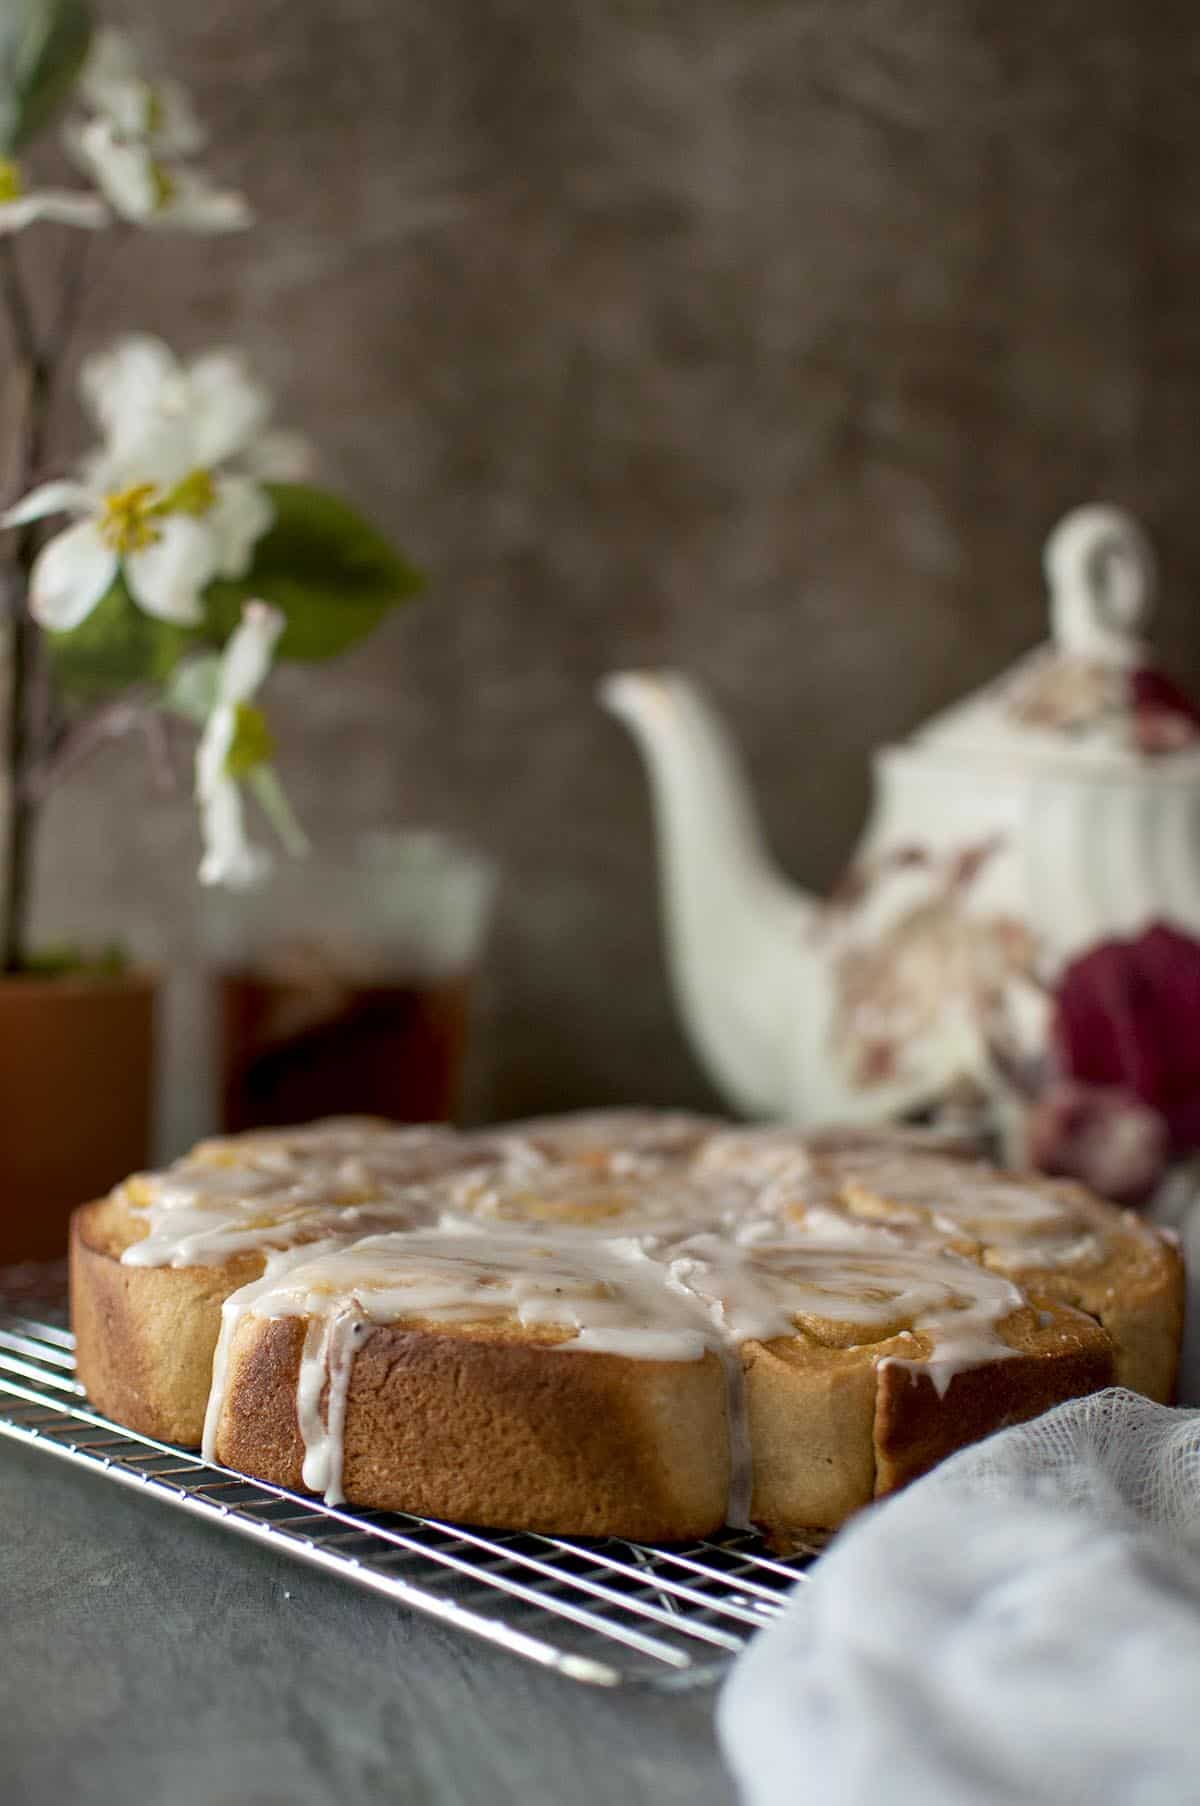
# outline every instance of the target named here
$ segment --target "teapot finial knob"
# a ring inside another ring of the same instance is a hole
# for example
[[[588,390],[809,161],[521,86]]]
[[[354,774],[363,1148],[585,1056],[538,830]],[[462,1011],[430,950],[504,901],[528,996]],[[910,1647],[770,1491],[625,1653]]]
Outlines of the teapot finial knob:
[[[1091,504],[1074,509],[1060,520],[1046,541],[1042,562],[1050,593],[1050,611],[1053,634],[1060,652],[1109,664],[1129,665],[1140,658],[1140,632],[1150,613],[1156,582],[1155,556],[1145,532],[1131,514],[1111,505]]]

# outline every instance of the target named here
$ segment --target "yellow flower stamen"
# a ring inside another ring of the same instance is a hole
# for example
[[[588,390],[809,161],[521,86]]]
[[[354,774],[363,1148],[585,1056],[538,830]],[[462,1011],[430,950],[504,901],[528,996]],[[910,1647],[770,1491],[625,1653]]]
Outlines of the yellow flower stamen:
[[[23,192],[23,185],[19,166],[12,160],[0,156],[0,205],[14,202],[20,198]]]
[[[153,516],[159,511],[156,501],[159,486],[151,482],[142,482],[105,495],[97,526],[103,540],[121,556],[143,550],[161,538],[161,529],[156,525]]]
[[[144,131],[151,136],[161,131],[165,123],[165,107],[160,93],[153,85],[146,83],[144,93]]]
[[[215,505],[217,498],[216,486],[210,471],[202,467],[197,467],[180,480],[157,505],[156,513],[181,513],[199,517],[208,513]]]
[[[153,193],[153,208],[156,212],[165,210],[175,198],[177,191],[174,179],[170,171],[156,160],[150,163],[150,176]]]
[[[241,702],[235,706],[235,731],[225,763],[226,771],[231,778],[241,779],[274,757],[276,744],[263,711],[252,704]]]

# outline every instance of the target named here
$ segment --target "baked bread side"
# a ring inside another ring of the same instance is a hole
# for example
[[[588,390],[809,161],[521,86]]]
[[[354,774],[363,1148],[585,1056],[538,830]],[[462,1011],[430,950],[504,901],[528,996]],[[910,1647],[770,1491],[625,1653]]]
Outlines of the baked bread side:
[[[553,1332],[511,1334],[488,1323],[371,1327],[356,1354],[345,1400],[339,1493],[350,1503],[506,1528],[555,1534],[627,1537],[639,1541],[686,1541],[714,1532],[724,1522],[729,1484],[725,1384],[720,1361],[711,1353],[698,1360],[646,1362],[604,1353],[559,1353]],[[307,1456],[297,1405],[306,1326],[302,1318],[244,1318],[237,1332],[215,1438],[215,1457],[224,1464],[291,1488],[303,1489]]]
[[[243,1252],[216,1266],[140,1267],[121,1263],[121,1252],[136,1238],[122,1219],[121,1206],[110,1199],[92,1203],[73,1213],[69,1257],[72,1322],[76,1340],[76,1370],[89,1398],[102,1412],[139,1433],[164,1441],[200,1445],[223,1303],[230,1294],[262,1275],[266,1257],[261,1253]]]

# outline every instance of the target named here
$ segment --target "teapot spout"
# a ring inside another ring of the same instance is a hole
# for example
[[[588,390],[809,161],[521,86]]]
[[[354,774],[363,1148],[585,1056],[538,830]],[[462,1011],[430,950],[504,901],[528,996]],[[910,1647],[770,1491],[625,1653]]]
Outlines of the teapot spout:
[[[659,851],[663,910],[674,989],[688,1032],[715,1083],[737,1108],[750,1115],[787,1117],[796,1114],[794,1066],[798,1026],[814,1009],[826,982],[809,933],[819,906],[783,878],[767,853],[739,755],[717,714],[697,686],[677,672],[611,674],[601,685],[600,700],[630,729],[646,761],[651,783]]]

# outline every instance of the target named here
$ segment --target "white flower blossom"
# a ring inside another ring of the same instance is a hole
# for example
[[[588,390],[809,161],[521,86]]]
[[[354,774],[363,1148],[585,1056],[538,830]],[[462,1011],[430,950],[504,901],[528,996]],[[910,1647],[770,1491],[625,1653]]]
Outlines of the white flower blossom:
[[[76,515],[76,522],[51,538],[36,556],[30,576],[30,611],[39,623],[58,632],[78,627],[93,611],[122,572],[133,600],[146,614],[182,625],[195,625],[202,619],[201,594],[219,570],[222,542],[204,517],[213,505],[197,484],[190,494],[181,483],[174,491],[155,480],[143,480],[105,491],[76,481],[53,481],[37,487],[0,518],[0,527],[15,527],[59,513]]]
[[[259,882],[270,868],[270,855],[250,843],[245,830],[243,798],[239,774],[231,766],[241,723],[257,719],[259,740],[266,743],[265,724],[249,704],[268,673],[284,621],[283,613],[261,601],[250,601],[244,606],[241,623],[231,636],[217,662],[214,699],[196,752],[195,785],[205,846],[198,877],[203,884],[245,889]],[[268,744],[262,745],[262,760],[267,756]]]
[[[122,572],[134,602],[147,613],[188,626],[201,621],[201,593],[214,578],[240,579],[249,572],[256,544],[274,521],[274,507],[266,490],[250,468],[265,440],[272,399],[234,351],[211,352],[184,365],[163,342],[148,336],[131,336],[86,361],[81,374],[82,396],[101,433],[102,445],[84,462],[80,480],[44,483],[0,518],[0,526],[16,526],[61,512],[76,516],[75,523],[49,541],[36,558],[31,577],[30,609],[49,628],[67,632],[82,623]]]
[[[98,117],[68,130],[65,143],[75,160],[92,179],[115,212],[128,221],[154,229],[158,228],[217,234],[245,229],[253,223],[253,214],[244,196],[233,190],[222,188],[191,166],[163,161],[150,140],[124,137],[110,118]]]
[[[85,361],[81,375],[82,397],[105,443],[101,459],[136,463],[157,457],[156,444],[187,434],[189,468],[227,466],[247,478],[289,480],[308,474],[313,462],[311,447],[301,436],[268,427],[273,399],[240,352],[227,349],[210,351],[184,365],[164,342],[148,335],[131,335]]]
[[[78,86],[79,96],[92,111],[109,121],[121,138],[143,140],[161,157],[192,156],[204,147],[207,137],[185,88],[176,80],[164,77],[149,78],[144,72],[136,43],[125,34],[108,27],[96,30]]]
[[[68,123],[64,139],[69,153],[96,185],[119,217],[148,227],[212,233],[240,230],[252,224],[252,211],[242,194],[218,185],[187,160],[203,147],[207,139],[185,89],[176,80],[146,76],[133,41],[120,32],[105,28],[97,32],[76,93],[92,116]]]
[[[263,488],[251,478],[234,473],[217,473],[212,480],[212,505],[206,524],[214,539],[217,577],[228,579],[241,579],[248,575],[257,543],[273,524],[275,516],[274,506]]]
[[[88,229],[98,229],[107,224],[110,218],[109,210],[99,197],[88,193],[53,188],[29,190],[25,188],[20,168],[10,160],[0,157],[0,236],[14,233],[40,222],[63,224]]]

